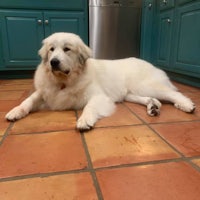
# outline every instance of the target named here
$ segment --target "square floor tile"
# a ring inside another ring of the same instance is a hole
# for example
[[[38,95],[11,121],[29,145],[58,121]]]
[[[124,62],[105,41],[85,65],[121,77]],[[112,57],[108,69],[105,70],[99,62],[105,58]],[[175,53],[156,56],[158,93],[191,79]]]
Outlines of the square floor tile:
[[[115,169],[103,170],[97,172],[97,177],[99,181],[104,200],[161,200],[198,200],[200,195],[200,173],[194,170],[193,168],[186,164],[181,162],[182,163],[168,163],[162,164],[141,166],[135,167]]]
[[[81,139],[80,134],[74,131],[66,131],[62,132],[55,132],[40,134],[16,135],[11,135],[6,138],[3,143],[0,147],[0,178],[32,174],[55,172],[71,170],[79,169],[83,169],[87,167],[87,163],[83,148]]]
[[[98,200],[90,175],[87,173],[78,173],[80,174],[75,174],[59,175],[40,178],[35,178],[18,180],[5,182],[0,182],[0,199],[5,200],[45,200],[49,199],[56,200]]]
[[[101,167],[112,166],[116,165],[132,163],[143,162],[147,161],[160,160],[179,157],[165,142],[164,142],[154,133],[146,126],[131,126],[127,127],[109,128],[104,129],[104,128],[95,129],[90,132],[85,134],[86,142],[88,146],[89,151],[94,168]]]
[[[172,144],[172,145],[186,156],[196,156],[200,155],[200,122],[187,122],[185,123],[163,124],[157,125],[151,125],[162,137]]]
[[[76,125],[76,119],[75,112],[71,111],[62,111],[58,112],[52,111],[42,111],[38,112],[32,113],[27,116],[26,117],[15,122],[11,130],[11,134],[27,133],[38,132],[54,131],[71,129],[75,129]]]
[[[176,108],[171,104],[162,104],[160,114],[161,115],[152,117],[147,114],[146,107],[138,104],[126,102],[125,104],[140,118],[146,122],[149,123],[153,123],[168,122],[172,122],[187,121],[198,120],[199,118],[199,116],[196,112],[192,114],[188,113],[186,113]]]

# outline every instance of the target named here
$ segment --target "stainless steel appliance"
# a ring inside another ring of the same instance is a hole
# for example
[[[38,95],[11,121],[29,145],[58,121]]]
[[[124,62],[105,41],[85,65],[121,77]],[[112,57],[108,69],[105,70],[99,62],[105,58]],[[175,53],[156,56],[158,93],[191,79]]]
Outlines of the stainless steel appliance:
[[[134,56],[139,58],[140,44],[140,34],[141,14],[142,0],[89,0],[89,44],[93,52],[93,58],[109,59],[113,59],[129,57]]]

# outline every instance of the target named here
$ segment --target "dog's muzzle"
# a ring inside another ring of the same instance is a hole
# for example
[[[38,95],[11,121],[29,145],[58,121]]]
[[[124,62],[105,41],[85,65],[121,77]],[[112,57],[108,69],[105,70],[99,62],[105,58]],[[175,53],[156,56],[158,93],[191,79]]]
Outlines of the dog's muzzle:
[[[57,58],[53,58],[50,62],[52,68],[52,72],[58,71],[63,73],[67,75],[70,73],[70,70],[64,70],[66,71],[61,70],[60,66],[60,62]]]
[[[52,70],[55,71],[60,71],[60,66],[59,68],[60,64],[60,61],[56,58],[55,58],[51,60],[50,63],[52,67]]]

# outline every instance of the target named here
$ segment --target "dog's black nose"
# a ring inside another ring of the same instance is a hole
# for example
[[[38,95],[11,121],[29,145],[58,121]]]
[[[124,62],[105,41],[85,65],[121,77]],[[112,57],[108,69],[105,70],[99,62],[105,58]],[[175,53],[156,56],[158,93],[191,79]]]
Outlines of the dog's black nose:
[[[60,65],[60,61],[56,58],[55,58],[51,60],[50,63],[52,67],[52,70],[60,70],[59,65]]]

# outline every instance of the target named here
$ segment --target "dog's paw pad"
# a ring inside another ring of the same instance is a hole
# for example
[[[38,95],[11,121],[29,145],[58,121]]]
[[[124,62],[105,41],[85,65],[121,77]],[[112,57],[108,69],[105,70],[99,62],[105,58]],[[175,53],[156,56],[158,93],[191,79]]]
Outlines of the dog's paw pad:
[[[153,116],[158,116],[160,114],[160,110],[161,104],[158,100],[154,99],[151,99],[151,100],[147,106],[147,111],[148,115]]]
[[[160,110],[155,108],[154,106],[153,108],[147,111],[150,116],[156,116],[160,114]]]

